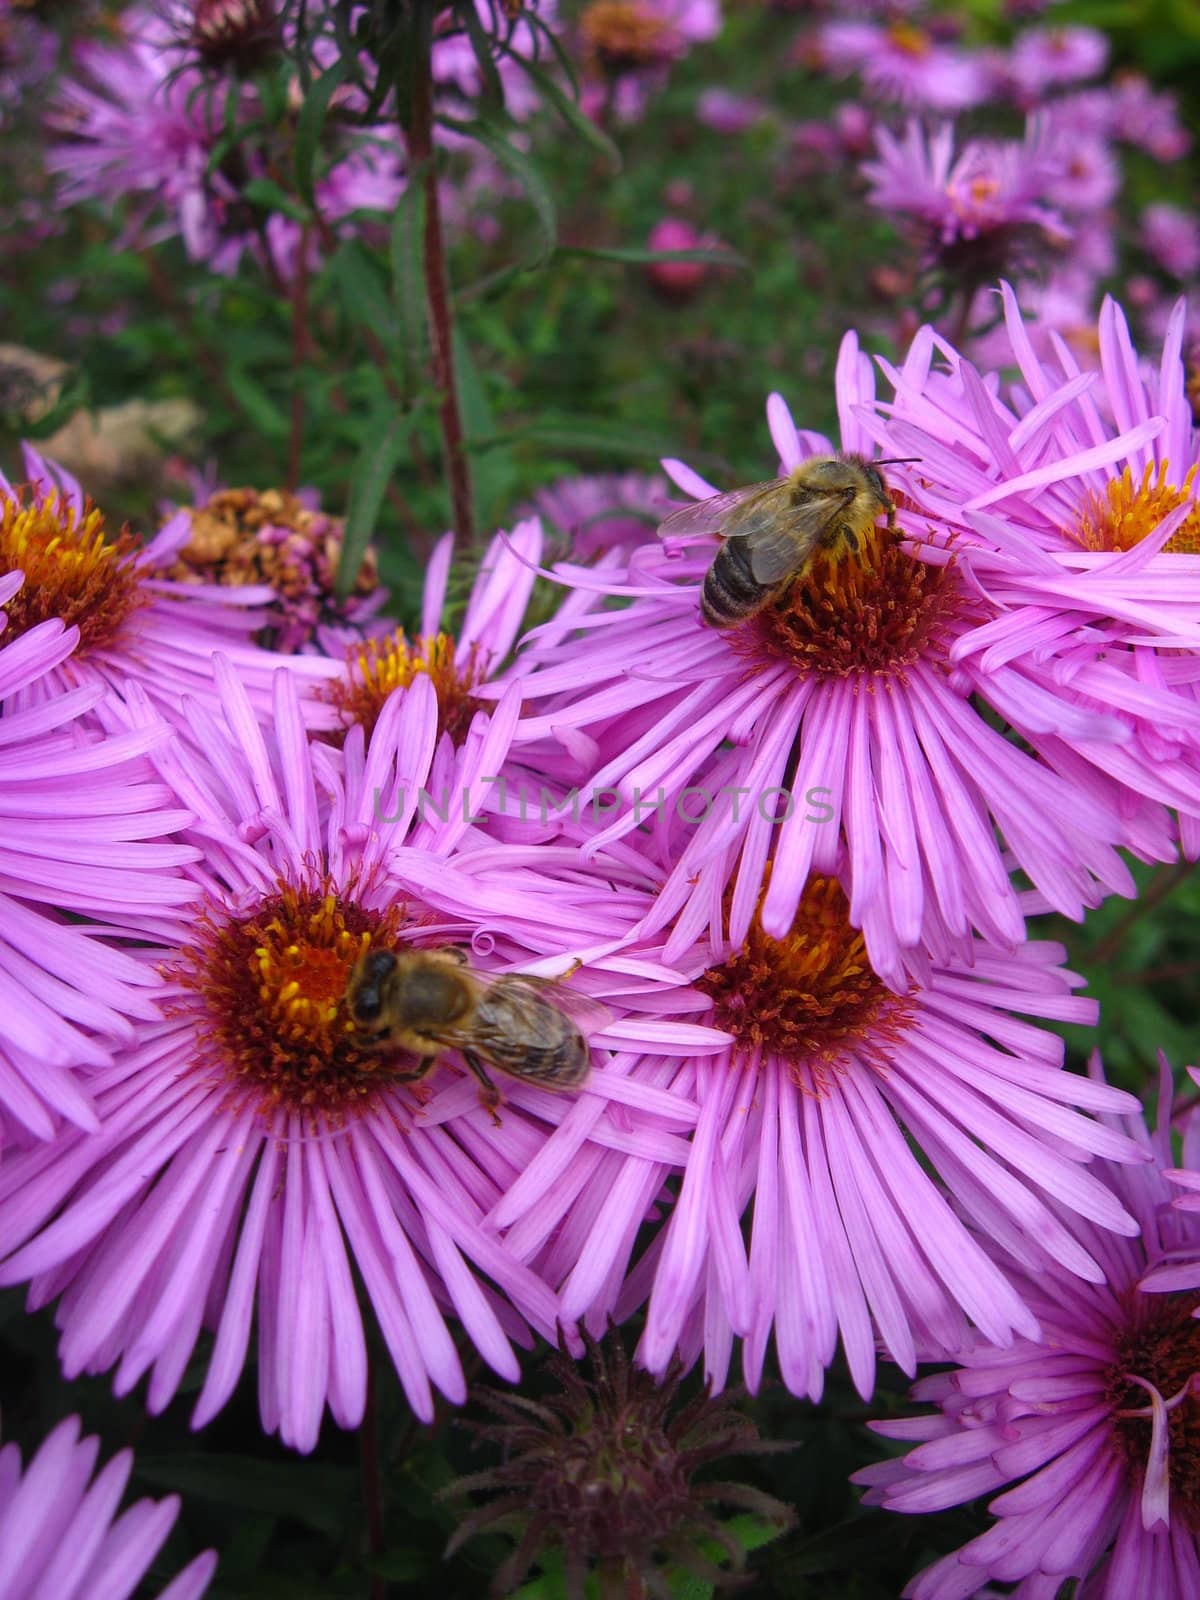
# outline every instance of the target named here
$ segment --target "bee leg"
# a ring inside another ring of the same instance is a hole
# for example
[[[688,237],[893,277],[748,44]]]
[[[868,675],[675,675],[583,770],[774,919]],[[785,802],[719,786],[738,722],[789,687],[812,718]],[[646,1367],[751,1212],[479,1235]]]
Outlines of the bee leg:
[[[464,1061],[480,1082],[480,1101],[490,1111],[493,1123],[498,1127],[502,1124],[497,1108],[501,1102],[500,1092],[490,1078],[481,1059],[474,1051],[463,1048],[460,1052]]]

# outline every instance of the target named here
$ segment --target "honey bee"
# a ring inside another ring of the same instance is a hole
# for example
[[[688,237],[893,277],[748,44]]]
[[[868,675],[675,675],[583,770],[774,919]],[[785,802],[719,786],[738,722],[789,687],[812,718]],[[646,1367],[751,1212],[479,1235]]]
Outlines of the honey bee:
[[[888,532],[894,532],[895,507],[879,467],[861,455],[850,453],[813,456],[794,467],[784,478],[746,486],[673,511],[659,526],[659,535],[717,533],[723,541],[706,573],[701,596],[702,616],[713,627],[726,628],[742,622],[762,610],[807,570],[818,553],[836,551],[842,544],[857,553],[879,515],[886,514]]]
[[[449,947],[368,951],[355,963],[347,987],[347,1009],[356,1028],[368,1036],[367,1049],[382,1052],[409,1052],[419,1058],[412,1079],[424,1077],[446,1051],[455,1050],[480,1082],[480,1099],[496,1121],[501,1095],[488,1072],[489,1066],[520,1080],[554,1090],[576,1090],[590,1070],[590,1049],[580,1028],[564,1008],[584,1004],[585,998],[552,983],[515,975],[487,976],[471,970],[461,949]]]

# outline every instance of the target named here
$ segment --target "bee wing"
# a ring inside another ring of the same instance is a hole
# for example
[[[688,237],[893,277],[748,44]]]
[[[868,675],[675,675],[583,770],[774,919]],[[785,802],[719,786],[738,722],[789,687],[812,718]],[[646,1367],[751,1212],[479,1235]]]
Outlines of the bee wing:
[[[740,508],[749,513],[755,501],[772,491],[781,488],[782,480],[774,479],[769,481],[732,490],[674,510],[658,525],[659,535],[695,535],[718,533],[728,536],[739,536],[734,530],[733,523],[743,520],[735,517]]]
[[[758,583],[766,585],[780,582],[796,572],[798,564],[808,556],[828,528],[854,500],[855,488],[826,492],[812,491],[801,487],[793,492],[792,502],[781,511],[774,512],[761,525],[757,523],[746,532],[751,571]]]
[[[587,1031],[596,1031],[613,1019],[605,1008],[561,984],[546,980],[514,976],[501,978],[491,985],[479,1008],[470,1043],[489,1063],[513,1076],[553,1089],[574,1088],[586,1078],[591,1064],[586,1041]],[[569,1021],[571,1029],[564,1029],[563,1021]]]

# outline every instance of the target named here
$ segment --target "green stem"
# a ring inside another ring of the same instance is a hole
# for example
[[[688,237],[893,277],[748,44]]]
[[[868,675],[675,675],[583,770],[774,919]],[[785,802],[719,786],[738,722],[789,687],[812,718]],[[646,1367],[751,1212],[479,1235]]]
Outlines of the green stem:
[[[1127,932],[1145,913],[1163,900],[1197,868],[1197,861],[1183,861],[1168,867],[1160,867],[1155,873],[1147,890],[1125,914],[1115,923],[1085,958],[1087,964],[1107,964],[1119,954]]]

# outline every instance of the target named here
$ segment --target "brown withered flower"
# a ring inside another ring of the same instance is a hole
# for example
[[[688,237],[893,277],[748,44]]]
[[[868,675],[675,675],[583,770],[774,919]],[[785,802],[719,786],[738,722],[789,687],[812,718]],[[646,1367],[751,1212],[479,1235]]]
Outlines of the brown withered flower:
[[[612,1324],[603,1345],[585,1334],[591,1377],[585,1377],[563,1351],[548,1356],[547,1368],[559,1391],[539,1400],[495,1388],[475,1389],[472,1396],[498,1420],[462,1423],[481,1441],[499,1445],[503,1458],[499,1466],[456,1480],[440,1496],[458,1500],[485,1491],[493,1496],[467,1513],[447,1547],[447,1557],[480,1531],[513,1531],[517,1546],[496,1572],[489,1592],[494,1600],[513,1592],[542,1553],[561,1549],[567,1600],[583,1600],[589,1572],[595,1572],[603,1600],[649,1595],[670,1600],[669,1572],[681,1569],[715,1586],[731,1587],[743,1582],[747,1552],[728,1525],[713,1513],[716,1505],[739,1507],[786,1529],[794,1518],[787,1505],[746,1484],[697,1480],[698,1470],[721,1458],[793,1448],[761,1440],[754,1425],[729,1399],[701,1395],[681,1405],[682,1362],[676,1357],[660,1386],[649,1373],[631,1366]],[[715,1545],[723,1554],[712,1560],[704,1549]]]

